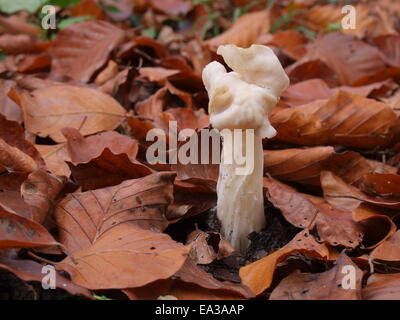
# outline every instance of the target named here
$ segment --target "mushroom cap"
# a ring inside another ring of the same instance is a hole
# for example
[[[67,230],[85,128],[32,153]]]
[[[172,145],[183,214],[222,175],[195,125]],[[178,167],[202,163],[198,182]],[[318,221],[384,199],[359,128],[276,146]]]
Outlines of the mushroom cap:
[[[235,72],[241,75],[242,79],[248,83],[251,83],[269,90],[274,96],[278,97],[289,85],[289,80],[279,60],[272,50],[268,47],[263,45],[253,45],[248,48],[241,48],[234,45],[221,45],[216,52],[223,57],[226,64]]]

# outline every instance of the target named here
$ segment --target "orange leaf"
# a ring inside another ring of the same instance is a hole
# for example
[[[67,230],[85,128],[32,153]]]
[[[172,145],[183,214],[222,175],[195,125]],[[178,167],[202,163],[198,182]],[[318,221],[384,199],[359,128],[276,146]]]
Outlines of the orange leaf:
[[[111,97],[97,90],[89,88],[64,85],[58,85],[35,90],[30,94],[23,92],[21,94],[25,125],[28,130],[42,137],[49,136],[57,142],[63,142],[65,139],[61,132],[61,128],[68,127],[79,129],[83,136],[106,130],[113,130],[120,124],[124,116],[125,111],[118,102]]]
[[[261,259],[247,265],[240,269],[240,276],[243,283],[250,288],[255,295],[261,294],[264,291],[269,288],[272,282],[275,270],[278,264],[286,259],[289,255],[301,252],[311,255],[319,259],[326,260],[329,256],[329,249],[324,245],[316,242],[312,236],[306,231],[302,231],[284,247],[276,251]]]
[[[73,24],[59,32],[53,46],[50,50],[52,57],[52,74],[59,76],[69,76],[74,80],[88,82],[94,73],[105,64],[111,51],[123,40],[124,32],[120,29],[111,24],[104,21],[85,21],[79,23]]]
[[[270,27],[270,22],[269,11],[258,11],[243,15],[236,20],[230,28],[220,35],[210,39],[205,42],[211,49],[215,51],[220,45],[227,44],[232,44],[236,45],[240,47],[248,47],[255,42],[258,37],[263,34],[268,32]]]

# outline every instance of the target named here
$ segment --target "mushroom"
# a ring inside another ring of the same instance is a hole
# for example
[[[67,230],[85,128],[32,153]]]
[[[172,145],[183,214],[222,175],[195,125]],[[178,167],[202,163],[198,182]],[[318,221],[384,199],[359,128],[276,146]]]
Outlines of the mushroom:
[[[208,64],[203,71],[202,78],[209,96],[209,106],[210,122],[213,127],[220,131],[223,143],[219,177],[217,185],[217,215],[221,223],[221,232],[225,239],[229,240],[236,250],[243,252],[249,245],[248,234],[254,231],[258,232],[266,226],[263,196],[263,153],[262,138],[272,138],[276,133],[275,129],[269,123],[268,114],[277,103],[281,92],[286,89],[289,84],[289,80],[278,59],[271,49],[262,45],[253,45],[249,48],[240,48],[234,45],[224,45],[219,47],[217,53],[223,57],[226,63],[233,71],[228,73],[221,63],[214,61]],[[242,159],[243,151],[247,155]]]

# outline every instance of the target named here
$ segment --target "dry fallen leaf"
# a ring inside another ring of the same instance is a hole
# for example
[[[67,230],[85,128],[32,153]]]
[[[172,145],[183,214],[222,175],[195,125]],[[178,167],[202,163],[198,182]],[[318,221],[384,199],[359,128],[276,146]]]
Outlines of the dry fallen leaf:
[[[368,300],[400,300],[400,274],[395,273],[393,274],[374,274],[369,277],[366,287],[362,291],[363,299]]]
[[[342,253],[337,260],[335,266],[330,270],[320,273],[313,274],[296,272],[281,281],[279,285],[271,292],[270,300],[361,300],[361,290],[362,272],[351,260],[346,254]],[[354,282],[355,286],[354,288],[343,287],[343,282],[347,284],[346,276],[348,273],[349,268],[354,267],[356,278]]]
[[[230,28],[223,33],[217,36],[206,41],[206,45],[210,47],[212,50],[216,51],[217,47],[224,44],[232,44],[236,45],[240,47],[248,47],[255,42],[255,41],[259,36],[268,32],[270,27],[269,11],[259,11],[244,15],[236,20]]]
[[[302,231],[285,246],[278,250],[259,260],[245,266],[240,269],[240,276],[243,283],[250,288],[255,295],[261,294],[264,291],[269,288],[272,282],[275,270],[278,264],[283,261],[290,255],[299,252],[307,254],[323,260],[328,259],[329,255],[328,249],[325,245],[317,243],[313,237],[308,231]]]
[[[283,141],[303,145],[314,146],[324,144],[342,145],[359,148],[373,148],[377,146],[383,147],[389,144],[393,136],[393,127],[399,124],[392,109],[386,105],[382,103],[343,91],[339,91],[326,102],[319,100],[299,107],[281,110],[276,112],[271,115],[271,123],[278,132],[276,138]]]
[[[389,238],[378,246],[372,251],[370,255],[371,259],[375,259],[387,261],[400,261],[400,251],[399,247],[400,239],[400,231],[398,231],[395,233]]]
[[[52,58],[52,74],[59,76],[68,76],[77,81],[88,82],[94,73],[105,64],[111,51],[123,40],[124,32],[120,29],[111,24],[104,21],[92,21],[92,20],[70,25],[59,33],[50,51]]]
[[[42,282],[43,278],[43,265],[31,260],[24,260],[14,259],[6,257],[0,257],[0,269],[6,270],[15,274],[21,279],[25,281],[33,281]],[[55,283],[58,288],[65,290],[74,295],[80,295],[84,296],[88,298],[92,298],[90,291],[79,286],[75,284],[70,280],[56,273],[56,279]]]
[[[168,236],[160,232],[167,226],[164,214],[166,207],[172,200],[172,180],[174,175],[170,173],[157,173],[141,179],[133,180],[128,180],[117,186],[80,193],[71,194],[58,204],[55,214],[58,225],[62,227],[61,232],[61,241],[72,255],[58,264],[58,268],[65,270],[70,274],[75,283],[90,289],[123,288],[139,287],[159,279],[165,279],[173,275],[183,264],[190,249],[174,241]],[[108,261],[106,267],[102,266],[104,261]]]
[[[363,230],[360,224],[353,220],[351,211],[335,208],[324,201],[324,199],[297,192],[296,190],[275,180],[264,178],[264,186],[267,191],[267,197],[274,205],[280,209],[285,219],[297,227],[302,228],[311,229],[315,226],[318,232],[320,239],[326,243],[335,246],[339,245],[351,248],[357,247],[362,240]]]
[[[27,179],[21,184],[21,194],[22,198],[31,208],[31,212],[32,220],[38,223],[43,224],[48,216],[48,215],[52,214],[52,210],[54,209],[55,201],[64,186],[65,179],[52,175],[43,170],[37,170],[29,175]]]
[[[95,89],[65,85],[63,86],[53,86],[35,90],[31,93],[21,92],[22,105],[24,113],[24,120],[27,130],[43,137],[49,136],[57,142],[61,142],[65,141],[65,137],[60,133],[62,128],[69,127],[78,129],[83,135],[87,135],[106,130],[113,130],[121,123],[125,112],[118,102],[111,97]]]
[[[3,249],[47,246],[58,245],[56,241],[42,225],[13,213],[9,212],[0,205],[0,248]]]

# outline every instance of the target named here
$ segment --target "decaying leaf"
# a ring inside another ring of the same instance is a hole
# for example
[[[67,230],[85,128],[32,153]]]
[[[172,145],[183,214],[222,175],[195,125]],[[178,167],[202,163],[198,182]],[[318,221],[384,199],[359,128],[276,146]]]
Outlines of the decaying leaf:
[[[396,273],[392,274],[374,274],[369,277],[366,287],[362,291],[363,299],[370,300],[399,300],[400,296],[400,274]]]
[[[362,272],[351,260],[346,254],[342,253],[336,262],[336,265],[331,269],[322,273],[313,274],[296,272],[281,281],[281,283],[271,292],[270,300],[361,300],[361,290]],[[345,278],[350,271],[355,277],[355,279]]]
[[[124,34],[122,30],[109,23],[102,21],[92,21],[92,20],[70,25],[59,33],[53,46],[50,51],[52,58],[52,74],[59,76],[68,76],[75,80],[86,82],[90,79],[95,72],[104,65],[111,51],[122,41]]]
[[[308,231],[301,232],[284,247],[259,260],[245,266],[240,269],[240,276],[244,284],[250,288],[255,295],[261,294],[264,291],[269,288],[272,282],[274,273],[277,265],[290,255],[296,253],[301,253],[308,254],[322,260],[329,258],[329,251],[326,246],[315,241],[312,235],[310,235]]]
[[[34,247],[58,245],[57,241],[53,238],[43,226],[31,220],[25,218],[13,213],[9,212],[0,206],[0,249]]]
[[[128,180],[117,186],[69,195],[57,206],[55,214],[58,225],[62,226],[61,237],[62,243],[70,250],[72,255],[58,264],[58,268],[65,270],[69,273],[76,283],[91,289],[122,288],[138,287],[159,279],[165,279],[173,275],[183,264],[190,249],[174,241],[168,235],[160,233],[167,225],[164,215],[166,207],[172,200],[172,181],[174,175],[170,173],[157,173],[138,180]],[[95,268],[105,261],[108,267]],[[119,273],[121,269],[125,270],[123,274]]]
[[[255,42],[256,39],[261,35],[268,32],[270,27],[270,20],[268,11],[260,11],[252,13],[243,16],[236,20],[234,24],[226,31],[220,35],[217,36],[206,41],[206,44],[211,48],[215,50],[219,45],[228,44],[234,44],[240,47],[248,47]]]
[[[278,132],[276,138],[283,141],[302,145],[315,146],[323,144],[345,145],[346,146],[360,148],[368,148],[388,145],[393,137],[393,127],[399,124],[395,114],[391,108],[382,103],[343,91],[339,91],[327,101],[320,100],[301,106],[294,108],[280,110],[271,115],[271,123]]]
[[[53,86],[36,90],[31,93],[23,92],[21,96],[24,115],[24,120],[27,130],[43,137],[49,136],[57,142],[61,142],[65,141],[65,137],[60,133],[62,128],[69,127],[79,129],[83,136],[106,130],[113,130],[121,123],[125,112],[118,102],[111,97],[97,90],[93,89],[66,85],[67,86]]]

